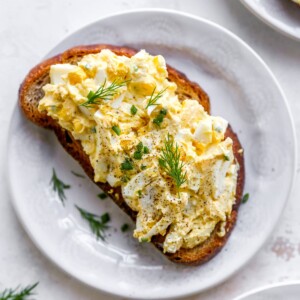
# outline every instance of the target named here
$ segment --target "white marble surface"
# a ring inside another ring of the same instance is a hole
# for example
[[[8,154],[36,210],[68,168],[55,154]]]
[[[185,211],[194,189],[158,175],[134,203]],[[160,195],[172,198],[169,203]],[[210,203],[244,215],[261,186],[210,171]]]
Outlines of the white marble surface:
[[[59,1],[51,0],[2,0],[0,8],[0,118],[1,122],[0,149],[0,238],[0,291],[6,287],[13,287],[19,284],[27,284],[40,281],[37,299],[70,299],[74,300],[81,299],[93,300],[100,299],[115,299],[114,297],[105,295],[82,284],[65,274],[45,258],[33,244],[24,231],[17,219],[12,207],[7,184],[6,163],[6,147],[7,133],[11,115],[16,102],[18,87],[29,68],[38,63],[47,52],[67,34],[100,17],[119,11],[137,8],[152,7],[170,8],[195,14],[213,21],[232,31],[252,46],[271,68],[285,92],[294,117],[298,140],[300,135],[300,87],[299,83],[300,71],[300,43],[281,35],[268,27],[251,14],[236,0],[183,0],[114,0],[106,1],[84,0],[63,0]],[[205,300],[220,299],[228,300],[250,289],[271,283],[295,280],[300,280],[300,204],[299,197],[300,193],[299,176],[300,167],[299,162],[295,187],[281,220],[273,234],[260,252],[241,271],[221,285],[200,295],[189,298]]]

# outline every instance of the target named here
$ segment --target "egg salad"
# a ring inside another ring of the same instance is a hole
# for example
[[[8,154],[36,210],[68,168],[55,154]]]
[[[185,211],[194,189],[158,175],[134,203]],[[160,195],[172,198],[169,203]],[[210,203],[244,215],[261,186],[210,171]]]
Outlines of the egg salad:
[[[39,105],[39,111],[45,112],[72,134],[75,139],[79,140],[94,170],[95,182],[109,183],[110,187],[120,187],[124,200],[131,209],[137,213],[134,237],[142,242],[151,241],[152,236],[160,234],[166,237],[163,246],[164,252],[174,253],[181,248],[192,248],[207,240],[215,229],[220,236],[225,235],[225,223],[235,201],[238,165],[234,157],[231,139],[224,137],[228,124],[222,117],[210,116],[196,100],[190,99],[179,101],[176,91],[177,87],[175,83],[169,81],[165,60],[162,56],[152,56],[143,50],[131,57],[119,56],[108,50],[103,50],[97,54],[86,55],[76,65],[68,64],[60,64],[52,65],[50,71],[50,83],[43,87],[45,94]]]

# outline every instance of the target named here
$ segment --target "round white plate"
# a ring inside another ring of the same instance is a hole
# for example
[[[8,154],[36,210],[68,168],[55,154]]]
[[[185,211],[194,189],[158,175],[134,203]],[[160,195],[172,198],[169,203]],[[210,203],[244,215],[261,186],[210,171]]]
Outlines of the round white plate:
[[[286,299],[291,300],[299,300],[300,296],[300,282],[292,282],[294,283],[289,283],[277,284],[261,288],[256,289],[240,296],[234,299],[235,300],[282,300]]]
[[[294,130],[285,98],[276,80],[266,65],[250,47],[237,37],[223,28],[206,20],[172,11],[160,10],[144,10],[124,13],[104,18],[81,29],[66,38],[50,52],[51,56],[73,46],[83,44],[108,43],[146,49],[150,52],[163,54],[169,64],[181,70],[205,89],[210,96],[213,114],[221,115],[229,120],[245,148],[246,178],[245,192],[250,192],[250,200],[241,207],[237,224],[226,246],[214,259],[200,267],[181,266],[170,262],[150,244],[141,245],[131,237],[132,232],[124,234],[119,230],[122,224],[131,220],[108,199],[102,201],[97,198],[98,188],[87,179],[75,177],[70,171],[83,172],[77,163],[66,154],[52,133],[33,125],[22,117],[20,110],[16,109],[11,123],[8,156],[9,175],[14,206],[26,230],[36,244],[48,257],[65,271],[89,285],[107,292],[133,298],[172,298],[202,291],[223,281],[243,266],[258,250],[270,234],[280,216],[290,192],[295,172],[295,139]],[[74,207],[74,203],[98,214],[109,212],[112,220],[107,242],[97,241]],[[53,166],[61,179],[73,187],[66,191],[67,200],[64,208],[49,184]]]
[[[240,0],[250,11],[264,22],[269,25],[276,30],[286,35],[296,39],[300,40],[300,6],[296,4],[290,0]]]

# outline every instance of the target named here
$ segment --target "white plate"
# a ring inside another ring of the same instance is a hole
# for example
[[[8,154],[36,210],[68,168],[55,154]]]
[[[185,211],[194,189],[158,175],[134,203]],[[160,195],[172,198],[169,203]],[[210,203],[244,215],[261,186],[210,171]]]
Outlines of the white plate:
[[[292,300],[299,300],[300,298],[300,282],[295,282],[291,283],[287,283],[277,284],[261,288],[256,289],[240,296],[234,299],[235,300],[285,300],[283,299]]]
[[[300,6],[294,3],[290,0],[240,0],[249,10],[267,24],[276,30],[286,35],[296,39],[300,40]]]
[[[75,177],[69,171],[82,172],[77,163],[66,154],[51,132],[36,127],[22,117],[18,109],[13,113],[8,150],[9,175],[14,206],[20,219],[33,241],[48,257],[65,271],[89,285],[107,292],[127,297],[144,298],[172,298],[205,290],[223,281],[243,266],[259,249],[270,234],[280,216],[290,192],[295,172],[295,136],[290,114],[283,94],[276,80],[266,65],[250,47],[237,37],[223,28],[206,20],[172,11],[160,10],[146,10],[123,13],[104,18],[79,30],[66,38],[50,52],[49,57],[77,44],[109,43],[144,48],[151,52],[163,54],[171,65],[186,73],[188,77],[199,83],[210,94],[213,114],[220,114],[229,120],[245,148],[246,178],[245,192],[250,192],[250,201],[241,207],[237,224],[225,248],[211,261],[200,267],[189,267],[177,265],[168,261],[150,245],[140,245],[128,234],[121,233],[119,229],[124,222],[131,222],[110,200],[100,201],[96,196],[99,191],[89,180]],[[98,213],[109,212],[112,219],[112,228],[106,243],[96,240],[74,207],[75,203],[84,208]],[[64,208],[49,185],[52,167],[56,169],[58,176],[73,187],[65,192],[68,199]]]

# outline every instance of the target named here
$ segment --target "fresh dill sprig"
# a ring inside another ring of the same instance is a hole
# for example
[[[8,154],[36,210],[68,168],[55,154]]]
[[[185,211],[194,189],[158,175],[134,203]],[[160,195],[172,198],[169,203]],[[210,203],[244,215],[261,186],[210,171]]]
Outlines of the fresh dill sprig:
[[[110,227],[106,224],[110,221],[110,217],[108,213],[104,213],[103,215],[99,216],[89,212],[75,205],[75,206],[80,213],[81,217],[86,220],[89,224],[89,226],[92,231],[96,236],[97,239],[101,238],[99,239],[105,240],[105,231]]]
[[[99,100],[111,100],[115,94],[116,94],[118,89],[126,85],[130,80],[122,81],[115,80],[107,87],[105,87],[106,82],[106,78],[104,82],[101,86],[100,86],[96,92],[90,91],[87,96],[87,101],[79,105],[82,106],[86,107],[90,107],[93,105],[97,105],[101,103]]]
[[[69,189],[70,187],[70,185],[66,184],[60,180],[57,176],[54,168],[53,167],[53,172],[52,177],[50,183],[51,184],[53,185],[53,190],[58,193],[58,195],[60,199],[64,206],[64,200],[65,202],[66,198],[64,191],[65,189]]]
[[[163,93],[168,89],[166,88],[163,90],[162,90],[155,95],[154,94],[156,90],[156,86],[153,90],[151,95],[146,106],[146,109],[151,106],[154,105],[158,105],[157,101],[163,96]]]
[[[184,182],[186,182],[186,173],[187,172],[183,173],[184,162],[180,161],[180,152],[177,144],[174,145],[174,142],[168,133],[168,136],[164,143],[164,147],[162,150],[162,154],[159,159],[159,163],[163,170],[165,170],[168,175],[173,179],[177,188],[178,190]]]
[[[14,289],[6,289],[1,293],[0,294],[0,300],[24,300],[28,299],[29,300],[28,297],[34,295],[33,291],[39,283],[38,281],[37,283],[28,286],[24,288],[20,288],[19,286]]]

